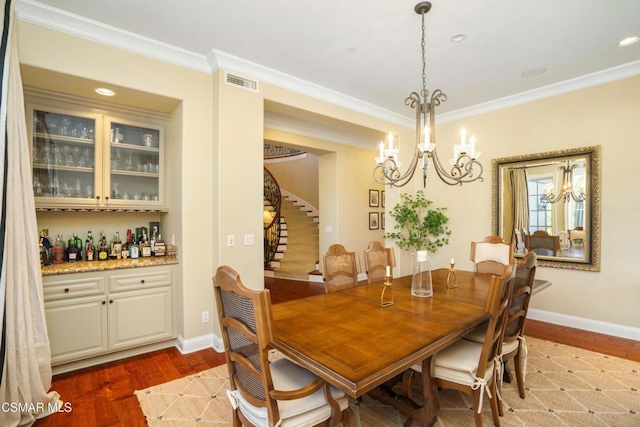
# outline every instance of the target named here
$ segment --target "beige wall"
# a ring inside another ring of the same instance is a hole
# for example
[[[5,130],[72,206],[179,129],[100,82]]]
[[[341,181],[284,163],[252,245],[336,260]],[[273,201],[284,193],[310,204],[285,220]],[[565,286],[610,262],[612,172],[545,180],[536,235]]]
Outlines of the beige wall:
[[[306,157],[300,159],[288,160],[277,160],[265,162],[265,166],[274,176],[282,188],[299,197],[317,209],[319,205],[318,178],[319,159],[315,154],[308,153]]]
[[[441,249],[434,259],[436,266],[445,267],[450,257],[455,257],[457,267],[470,270],[473,264],[469,260],[469,242],[491,234],[491,159],[495,158],[562,149],[598,145],[602,146],[601,272],[587,272],[540,267],[536,276],[553,281],[553,286],[532,299],[532,309],[543,311],[540,315],[590,328],[602,326],[605,331],[608,327],[598,322],[605,322],[635,329],[634,334],[638,336],[640,325],[640,310],[636,307],[640,297],[640,271],[636,267],[640,199],[634,195],[640,183],[636,162],[640,155],[638,136],[640,132],[640,76],[627,79],[468,118],[462,121],[438,124],[439,149],[442,157],[448,158],[451,144],[459,139],[459,131],[463,124],[476,135],[484,169],[484,181],[457,187],[446,186],[434,176],[430,176],[427,190],[428,196],[443,206],[447,206],[453,232],[450,245]],[[414,188],[421,188],[417,181]]]

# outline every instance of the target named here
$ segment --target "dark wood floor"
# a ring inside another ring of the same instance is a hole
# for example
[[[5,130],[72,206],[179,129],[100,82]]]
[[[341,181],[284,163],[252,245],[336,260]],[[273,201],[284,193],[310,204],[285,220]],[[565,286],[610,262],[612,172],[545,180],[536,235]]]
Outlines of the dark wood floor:
[[[72,404],[72,411],[68,413],[58,413],[36,422],[35,426],[42,427],[105,426],[145,426],[146,422],[133,392],[176,379],[225,363],[225,356],[211,349],[183,355],[175,347],[150,353],[73,372],[54,376],[51,389],[60,393],[62,400]],[[527,325],[527,335],[583,348],[640,362],[640,342],[613,337],[535,321],[529,319]],[[265,278],[265,286],[270,289],[272,302],[275,304],[324,292],[324,284]]]

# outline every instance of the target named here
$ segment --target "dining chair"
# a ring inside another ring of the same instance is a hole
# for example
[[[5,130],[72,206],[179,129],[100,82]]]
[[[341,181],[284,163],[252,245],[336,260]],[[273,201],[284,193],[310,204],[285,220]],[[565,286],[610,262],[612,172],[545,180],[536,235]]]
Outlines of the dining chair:
[[[485,338],[482,343],[461,339],[435,354],[432,359],[430,371],[432,384],[422,384],[422,387],[440,388],[457,390],[472,397],[473,403],[475,426],[482,426],[482,406],[485,393],[489,396],[493,421],[496,426],[500,427],[500,421],[497,394],[498,358],[509,313],[509,309],[516,270],[516,259],[504,269],[504,274],[492,276],[485,308],[489,316]],[[414,372],[422,372],[422,364],[418,363],[405,372],[402,385],[403,394],[411,398],[411,385]]]
[[[501,236],[488,236],[481,242],[471,242],[471,251],[470,258],[474,263],[474,268],[477,273],[489,273],[497,275],[502,275],[506,266],[510,264],[513,258],[514,252],[514,244],[509,245],[504,242]]]
[[[349,252],[340,244],[332,244],[328,249],[322,259],[325,288],[326,293],[352,288],[357,286],[358,278],[358,274],[360,270],[360,262],[358,253],[354,252]]]
[[[504,367],[509,360],[514,359],[514,363],[519,395],[523,400],[525,396],[524,380],[526,375],[527,355],[527,347],[524,330],[526,320],[535,277],[537,262],[537,256],[534,252],[530,252],[525,255],[524,259],[518,262],[511,300],[509,314],[500,352],[500,360]],[[464,339],[482,343],[486,336],[486,327],[480,327],[466,335]],[[499,414],[503,415],[502,399],[499,399]],[[498,381],[498,388],[501,393],[502,383]]]
[[[537,230],[533,233],[526,236],[526,246],[529,252],[534,252],[538,255],[551,256],[556,256],[556,255],[560,248],[560,237],[556,235],[549,235],[547,231],[541,230]]]
[[[385,281],[386,271],[386,267],[389,266],[391,270],[396,266],[394,249],[393,247],[385,248],[381,242],[377,241],[371,241],[364,253],[365,268],[369,285],[370,284],[377,283],[381,283]]]
[[[227,393],[233,409],[233,426],[314,426],[330,420],[330,426],[344,421],[346,425],[356,425],[348,409],[348,397],[341,391],[322,380],[309,371],[285,358],[269,362],[268,353],[273,336],[273,323],[269,290],[252,290],[245,287],[236,271],[229,266],[220,266],[213,278],[215,297],[227,362],[230,389]]]

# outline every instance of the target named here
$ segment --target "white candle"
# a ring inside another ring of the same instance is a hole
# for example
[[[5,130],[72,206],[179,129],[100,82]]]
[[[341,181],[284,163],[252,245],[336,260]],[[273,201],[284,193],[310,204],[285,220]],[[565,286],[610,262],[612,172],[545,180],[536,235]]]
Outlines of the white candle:
[[[383,154],[384,144],[381,140],[379,148],[379,158],[381,159],[383,158]]]
[[[430,142],[430,136],[429,127],[427,124],[424,128],[424,141],[426,147]]]
[[[393,149],[393,136],[391,132],[390,132],[388,136],[388,149],[391,150]]]
[[[451,258],[451,263],[450,261],[451,265],[454,265],[454,258]]]
[[[386,276],[390,277],[391,273],[390,272],[390,267],[388,264],[386,267]]]

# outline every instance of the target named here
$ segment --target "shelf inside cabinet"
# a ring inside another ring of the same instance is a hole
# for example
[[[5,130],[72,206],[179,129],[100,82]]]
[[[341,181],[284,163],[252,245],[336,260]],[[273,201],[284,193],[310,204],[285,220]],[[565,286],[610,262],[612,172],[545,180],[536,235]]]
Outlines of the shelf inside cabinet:
[[[47,164],[33,163],[33,169],[43,169],[48,170],[50,169],[60,171],[80,172],[93,173],[94,169],[93,168],[85,167],[67,166]]]
[[[111,144],[112,148],[142,152],[157,153],[160,151],[158,147],[148,147],[144,146],[125,143],[120,143],[112,142]]]
[[[63,142],[71,145],[86,146],[93,146],[95,143],[94,139],[75,137],[58,135],[46,133],[34,133],[34,139],[43,139],[45,140]]]

